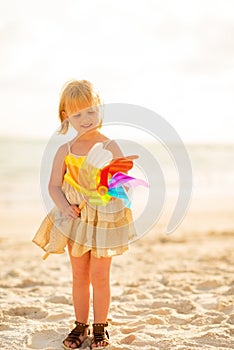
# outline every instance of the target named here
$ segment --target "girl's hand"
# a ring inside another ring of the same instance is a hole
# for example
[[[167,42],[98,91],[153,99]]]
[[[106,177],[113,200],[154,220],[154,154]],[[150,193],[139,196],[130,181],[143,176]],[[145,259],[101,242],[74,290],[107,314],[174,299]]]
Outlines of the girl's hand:
[[[75,219],[79,217],[80,217],[81,210],[77,205],[73,204],[65,208],[65,211],[64,209],[63,214],[67,217],[65,218],[71,219]]]

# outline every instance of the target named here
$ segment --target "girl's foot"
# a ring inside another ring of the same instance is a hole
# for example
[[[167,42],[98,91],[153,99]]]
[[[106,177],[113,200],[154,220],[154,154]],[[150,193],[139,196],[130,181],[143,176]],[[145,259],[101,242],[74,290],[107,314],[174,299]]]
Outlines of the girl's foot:
[[[82,344],[87,337],[89,333],[88,329],[89,325],[90,324],[81,323],[77,321],[75,323],[76,327],[72,330],[63,342],[63,345],[64,349],[79,349]]]
[[[106,323],[99,323],[93,324],[93,335],[91,349],[99,350],[103,349],[107,349],[107,348],[110,344],[109,339],[109,335],[107,330],[105,330],[105,327],[109,326],[108,325],[107,321]]]

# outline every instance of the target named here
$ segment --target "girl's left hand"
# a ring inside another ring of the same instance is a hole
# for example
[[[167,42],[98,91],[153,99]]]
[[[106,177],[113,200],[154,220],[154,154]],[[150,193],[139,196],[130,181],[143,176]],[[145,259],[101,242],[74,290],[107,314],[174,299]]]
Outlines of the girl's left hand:
[[[71,205],[69,205],[64,211],[64,215],[69,219],[75,219],[79,217],[80,217],[81,210],[77,205],[73,204]]]

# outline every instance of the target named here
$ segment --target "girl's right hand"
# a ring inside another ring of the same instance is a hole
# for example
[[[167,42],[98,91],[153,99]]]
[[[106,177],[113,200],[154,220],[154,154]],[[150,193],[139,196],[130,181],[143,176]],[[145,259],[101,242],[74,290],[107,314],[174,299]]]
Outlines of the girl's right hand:
[[[65,208],[65,211],[64,209],[63,214],[67,217],[65,218],[71,219],[75,219],[79,217],[80,217],[80,215],[81,211],[77,205],[73,204]]]

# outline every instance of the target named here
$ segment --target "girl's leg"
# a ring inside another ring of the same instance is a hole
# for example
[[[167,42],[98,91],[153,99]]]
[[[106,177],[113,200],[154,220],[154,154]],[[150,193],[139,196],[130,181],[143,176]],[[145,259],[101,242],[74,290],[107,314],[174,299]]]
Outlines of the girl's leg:
[[[79,323],[88,323],[89,316],[90,298],[90,251],[80,257],[75,257],[71,255],[71,247],[69,244],[68,247],[72,269],[73,281],[73,301],[76,319]],[[64,345],[68,348],[76,348],[77,346],[75,342],[64,340]],[[87,336],[88,332],[87,327],[83,336],[81,334],[79,337],[82,342]]]
[[[90,296],[90,258],[91,256],[89,251],[80,257],[75,257],[71,255],[71,247],[69,244],[69,252],[72,269],[73,283],[73,301],[76,319],[79,322],[83,323],[87,323],[89,318]]]
[[[93,297],[94,319],[94,323],[104,323],[106,322],[110,305],[110,300],[111,296],[110,289],[110,270],[112,258],[97,258],[91,255],[90,268],[90,273],[91,281],[93,288]]]

